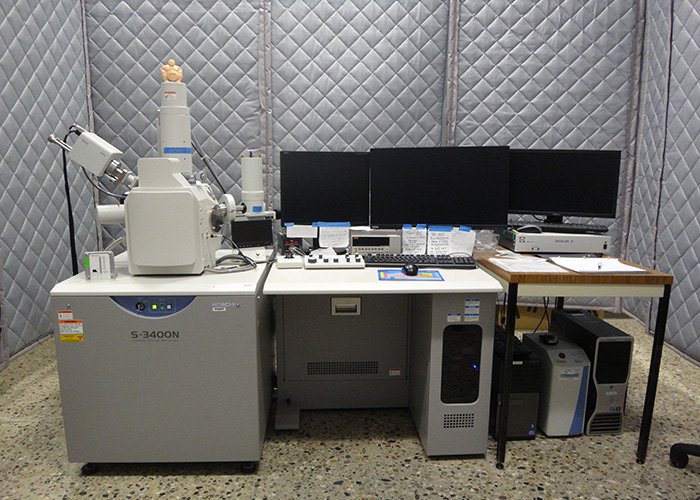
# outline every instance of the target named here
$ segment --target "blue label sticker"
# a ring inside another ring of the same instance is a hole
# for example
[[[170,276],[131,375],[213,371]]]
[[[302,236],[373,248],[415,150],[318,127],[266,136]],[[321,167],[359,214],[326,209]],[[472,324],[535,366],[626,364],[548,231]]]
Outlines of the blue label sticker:
[[[163,150],[163,154],[192,154],[193,151],[191,147],[164,147]]]
[[[252,209],[253,212],[256,213],[260,213],[264,210],[262,210],[262,206],[253,206]]]

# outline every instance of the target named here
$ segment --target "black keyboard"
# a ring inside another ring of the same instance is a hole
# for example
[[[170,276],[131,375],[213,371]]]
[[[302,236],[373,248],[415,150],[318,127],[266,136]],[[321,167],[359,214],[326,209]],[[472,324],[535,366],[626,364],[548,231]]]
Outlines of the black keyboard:
[[[472,256],[429,255],[421,255],[391,254],[383,253],[381,254],[365,254],[364,257],[366,267],[401,267],[407,264],[414,264],[418,266],[426,266],[440,268],[471,269],[476,269],[476,265]]]
[[[534,225],[540,228],[542,232],[576,233],[604,233],[608,232],[608,227],[603,225],[576,223],[547,223],[543,222],[541,223],[526,224],[529,225]]]

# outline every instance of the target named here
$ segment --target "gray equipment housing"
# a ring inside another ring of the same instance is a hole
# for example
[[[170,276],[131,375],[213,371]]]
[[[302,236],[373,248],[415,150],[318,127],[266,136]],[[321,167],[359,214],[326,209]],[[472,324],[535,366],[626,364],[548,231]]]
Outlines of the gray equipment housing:
[[[581,347],[585,351],[591,362],[586,410],[586,419],[585,432],[590,435],[605,434],[618,434],[622,432],[624,411],[631,366],[633,347],[633,337],[625,333],[587,311],[555,309],[552,313],[551,331]]]
[[[538,424],[543,433],[550,437],[573,436],[582,434],[584,430],[585,413],[590,363],[583,349],[568,341],[559,338],[555,345],[545,344],[538,333],[523,334],[523,344],[532,350],[541,362],[541,384],[538,414]]]
[[[449,455],[484,455],[487,448],[494,335],[495,297],[490,294],[433,294],[411,296],[410,391],[410,407],[424,450],[428,456]],[[469,310],[478,311],[469,321],[453,322],[451,320]]]
[[[276,429],[299,429],[299,410],[308,409],[408,407],[408,385],[407,356],[408,334],[407,318],[408,312],[408,297],[404,295],[287,295],[275,297],[278,391],[278,401],[275,425]]]
[[[118,304],[119,296],[60,295],[52,297],[51,308],[56,319],[58,311],[70,311],[73,318],[82,320],[83,342],[62,342],[59,323],[54,319],[58,369],[69,462],[175,462],[226,461],[255,462],[260,460],[271,398],[273,366],[273,347],[270,299],[252,291],[245,295],[194,295],[190,304],[173,314],[157,318],[140,316]],[[149,294],[148,300],[170,301],[175,296]]]

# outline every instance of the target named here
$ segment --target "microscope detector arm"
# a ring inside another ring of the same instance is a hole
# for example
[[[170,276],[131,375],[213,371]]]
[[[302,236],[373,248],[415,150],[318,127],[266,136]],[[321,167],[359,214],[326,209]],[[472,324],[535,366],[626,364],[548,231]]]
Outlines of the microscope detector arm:
[[[120,161],[123,153],[106,141],[95,134],[87,131],[78,126],[72,125],[79,135],[72,147],[53,134],[48,137],[48,141],[57,145],[68,153],[70,159],[94,175],[107,177],[117,186],[124,186],[128,191],[138,185],[138,177]]]

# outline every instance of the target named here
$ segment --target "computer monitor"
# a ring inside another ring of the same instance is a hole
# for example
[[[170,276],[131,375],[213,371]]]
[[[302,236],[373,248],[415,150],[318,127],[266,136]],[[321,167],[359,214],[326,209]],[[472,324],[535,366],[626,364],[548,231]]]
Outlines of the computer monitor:
[[[308,224],[319,221],[330,222],[349,222],[353,225],[369,225],[369,154],[350,152],[302,152],[282,151],[280,155],[281,197],[281,218],[283,223]]]
[[[548,221],[561,222],[563,216],[571,216],[615,218],[618,195],[619,174],[621,155],[620,151],[604,150],[572,150],[510,149],[510,176],[509,213],[540,215],[546,216]]]
[[[371,184],[370,209],[372,227],[395,228],[405,224],[468,225],[474,228],[499,228],[507,226],[509,147],[436,147],[432,148],[408,148],[374,149],[370,150]]]

